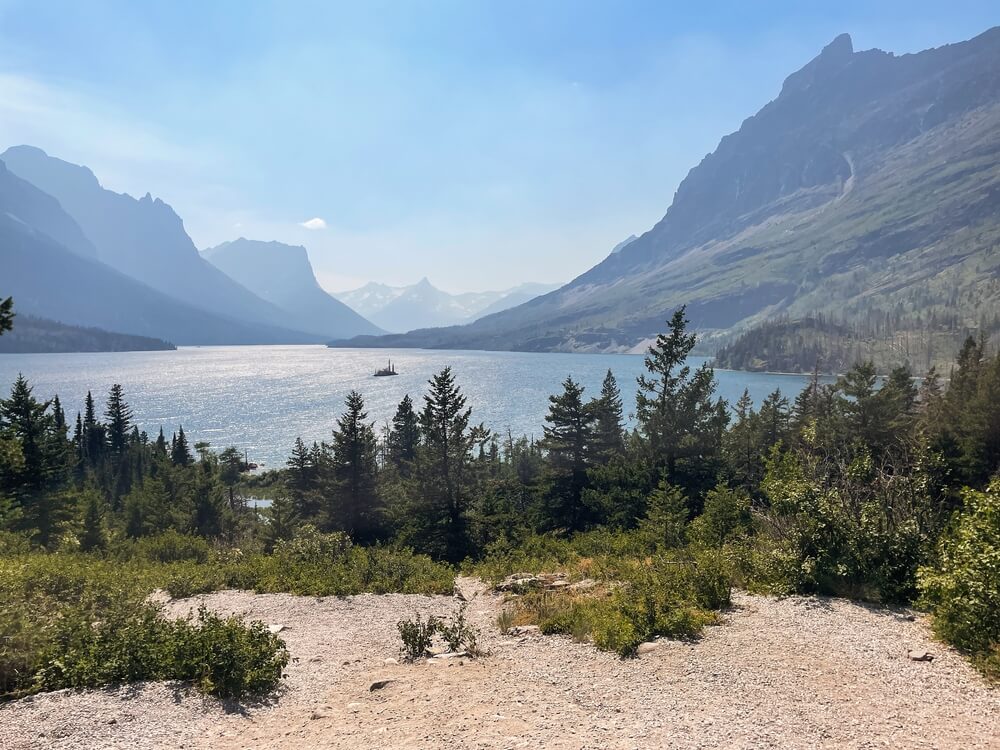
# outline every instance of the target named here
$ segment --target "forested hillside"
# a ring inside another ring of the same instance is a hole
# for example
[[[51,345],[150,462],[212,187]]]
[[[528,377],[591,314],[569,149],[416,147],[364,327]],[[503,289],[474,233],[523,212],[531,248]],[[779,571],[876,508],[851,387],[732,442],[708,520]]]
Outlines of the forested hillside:
[[[100,329],[69,325],[28,315],[18,315],[17,328],[0,338],[0,353],[92,352],[172,350],[176,348],[173,344],[159,339],[111,332]]]

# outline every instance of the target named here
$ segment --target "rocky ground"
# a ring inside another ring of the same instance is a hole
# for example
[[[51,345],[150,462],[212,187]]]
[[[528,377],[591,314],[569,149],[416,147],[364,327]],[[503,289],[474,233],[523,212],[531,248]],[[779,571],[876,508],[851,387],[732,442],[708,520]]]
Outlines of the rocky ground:
[[[697,643],[660,641],[638,659],[625,661],[562,637],[502,636],[493,624],[503,600],[467,578],[459,583],[470,599],[469,613],[491,655],[480,659],[438,659],[416,664],[393,663],[399,644],[394,623],[415,613],[448,615],[459,605],[455,598],[393,595],[319,599],[229,591],[168,604],[176,615],[202,602],[221,612],[236,612],[285,627],[281,634],[293,655],[285,687],[272,699],[252,705],[234,705],[202,697],[182,685],[150,683],[114,689],[44,694],[0,707],[0,748],[384,748],[814,748],[1000,748],[1000,690],[992,689],[955,653],[931,639],[925,623],[904,611],[871,608],[839,600],[811,598],[773,599],[740,594],[720,626],[709,628]],[[929,651],[933,661],[911,660],[920,651]]]

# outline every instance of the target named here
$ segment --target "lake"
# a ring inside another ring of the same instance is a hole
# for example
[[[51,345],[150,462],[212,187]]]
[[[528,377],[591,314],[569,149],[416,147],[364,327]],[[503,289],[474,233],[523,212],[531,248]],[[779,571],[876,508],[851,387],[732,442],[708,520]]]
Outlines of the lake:
[[[642,355],[412,350],[331,349],[321,346],[256,346],[252,347],[181,347],[177,351],[155,352],[0,355],[0,387],[5,395],[19,372],[28,377],[37,398],[47,399],[58,393],[71,424],[91,389],[101,412],[110,385],[121,383],[138,425],[153,437],[162,424],[167,437],[181,424],[192,443],[205,440],[218,449],[232,444],[246,450],[251,460],[269,467],[282,466],[297,436],[309,442],[328,439],[348,392],[354,388],[364,394],[370,420],[380,426],[391,417],[399,401],[407,392],[420,408],[428,378],[450,364],[473,412],[473,423],[483,422],[494,430],[541,437],[549,395],[561,390],[560,384],[568,374],[585,386],[587,396],[597,396],[606,371],[611,368],[619,382],[627,414],[635,409],[636,378],[644,369]],[[733,404],[747,388],[756,404],[778,387],[792,399],[808,381],[806,376],[718,370],[719,394]],[[371,377],[390,357],[399,375],[392,377]],[[701,358],[692,358],[693,366],[705,361]]]

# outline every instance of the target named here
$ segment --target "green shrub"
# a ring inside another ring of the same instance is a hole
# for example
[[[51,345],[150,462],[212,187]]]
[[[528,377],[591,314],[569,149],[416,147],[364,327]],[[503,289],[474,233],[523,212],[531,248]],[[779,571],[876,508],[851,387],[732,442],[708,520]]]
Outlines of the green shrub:
[[[467,608],[467,603],[463,603],[456,614],[446,622],[438,621],[438,631],[450,651],[455,652],[465,651],[471,656],[481,655],[481,651],[478,645],[478,631],[467,622],[465,615]]]
[[[424,622],[418,613],[413,620],[400,620],[396,625],[403,644],[401,649],[404,656],[409,659],[414,659],[424,656],[433,643],[433,639],[439,628],[439,621],[432,615]]]
[[[282,640],[270,632],[264,623],[257,621],[246,623],[235,617],[221,617],[201,607],[193,620],[180,620],[172,623],[170,650],[172,678],[193,681],[202,692],[223,697],[239,698],[248,694],[261,694],[273,689],[281,678],[290,656]]]
[[[131,543],[129,554],[130,558],[156,563],[194,562],[203,564],[208,562],[211,556],[211,546],[204,538],[180,533],[173,530],[169,530],[157,535],[140,538]]]
[[[951,530],[940,539],[937,565],[921,568],[919,582],[924,602],[933,611],[933,626],[939,636],[963,650],[974,655],[978,664],[986,673],[1000,676],[1000,480],[995,480],[985,492],[967,490],[963,493],[964,505]]]
[[[202,691],[229,698],[270,689],[276,684],[289,657],[282,643],[260,623],[245,624],[236,618],[221,619],[202,610],[195,620],[167,620],[146,597],[163,575],[161,570],[81,555],[34,554],[13,558],[0,558],[0,699],[69,687],[88,687],[146,679],[193,680]],[[189,568],[193,563],[176,563],[161,568]]]

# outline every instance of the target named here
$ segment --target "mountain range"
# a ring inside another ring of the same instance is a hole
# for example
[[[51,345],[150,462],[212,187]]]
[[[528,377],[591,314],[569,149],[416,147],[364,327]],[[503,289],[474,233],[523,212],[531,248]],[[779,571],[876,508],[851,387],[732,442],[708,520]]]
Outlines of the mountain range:
[[[855,51],[849,35],[838,36],[814,59],[786,79],[778,95],[729,135],[683,179],[668,210],[657,224],[560,289],[466,325],[351,341],[351,345],[582,351],[625,351],[637,349],[662,329],[673,309],[684,304],[692,324],[710,335],[747,329],[779,315],[792,319],[815,313],[834,313],[845,321],[884,320],[886,325],[921,324],[949,315],[988,332],[1000,330],[1000,151],[1000,27],[966,41],[899,57],[880,50]]]
[[[555,289],[562,285],[528,282],[505,290],[451,294],[437,288],[425,277],[414,285],[397,287],[371,282],[360,288],[335,294],[336,297],[385,330],[398,333],[423,328],[453,325],[473,321],[483,316],[514,307]]]
[[[16,311],[74,325],[162,339],[185,344],[319,343],[328,339],[383,332],[318,287],[304,248],[281,247],[288,252],[263,252],[272,245],[241,240],[220,247],[215,265],[200,254],[171,206],[147,194],[141,200],[105,189],[90,169],[52,157],[36,147],[17,145],[0,156],[0,291],[15,298]],[[266,275],[274,283],[260,286]],[[229,265],[230,275],[217,266]]]

